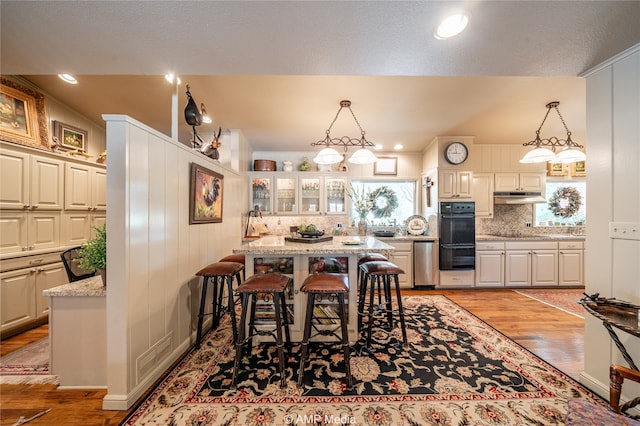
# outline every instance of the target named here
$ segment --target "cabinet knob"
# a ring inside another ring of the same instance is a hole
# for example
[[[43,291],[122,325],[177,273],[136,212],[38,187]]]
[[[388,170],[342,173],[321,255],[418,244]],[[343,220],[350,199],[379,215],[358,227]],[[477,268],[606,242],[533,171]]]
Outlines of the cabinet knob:
[[[29,248],[26,246],[25,246],[20,249],[23,251],[27,251]]]
[[[29,250],[34,250],[35,249],[35,245],[31,245],[33,246],[29,246]]]
[[[90,211],[93,209],[91,208],[93,207],[89,206],[86,208]]]
[[[30,205],[29,204],[25,204],[24,206],[23,204],[23,209],[29,209],[30,207]]]
[[[34,205],[30,208],[33,209],[37,209],[39,207],[36,203],[36,205]]]

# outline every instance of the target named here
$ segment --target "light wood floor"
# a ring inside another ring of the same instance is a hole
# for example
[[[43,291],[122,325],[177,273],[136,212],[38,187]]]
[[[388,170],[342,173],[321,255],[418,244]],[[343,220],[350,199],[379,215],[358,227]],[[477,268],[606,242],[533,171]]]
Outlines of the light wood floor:
[[[443,294],[478,317],[565,373],[576,379],[583,368],[584,356],[584,320],[509,290],[451,290],[447,291],[429,290],[404,290],[403,295]],[[28,425],[116,425],[127,416],[128,411],[105,411],[101,409],[106,390],[57,390],[54,385],[1,385],[0,390],[0,425],[12,425],[22,416],[29,417],[48,408],[52,409],[49,413],[32,421]],[[3,355],[47,335],[48,329],[46,325],[0,342],[0,348]]]

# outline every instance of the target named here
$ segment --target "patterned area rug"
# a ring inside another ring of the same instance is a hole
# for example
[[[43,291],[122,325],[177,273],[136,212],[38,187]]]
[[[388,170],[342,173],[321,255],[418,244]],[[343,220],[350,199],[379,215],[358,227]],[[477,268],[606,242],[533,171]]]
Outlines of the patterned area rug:
[[[513,291],[564,311],[584,319],[584,308],[576,302],[585,296],[583,295],[584,289],[520,289]]]
[[[43,338],[24,347],[8,354],[0,358],[0,384],[45,384],[52,383],[57,384],[59,380],[57,376],[49,375],[49,338]]]
[[[305,389],[296,386],[299,345],[294,345],[293,352],[288,358],[287,387],[280,389],[275,344],[255,345],[249,358],[245,357],[237,388],[230,388],[234,357],[229,321],[225,319],[218,329],[208,334],[200,350],[192,350],[122,424],[127,425],[273,425],[302,424],[415,425],[539,425],[565,424],[569,399],[577,398],[602,407],[607,403],[573,380],[443,296],[413,296],[402,298],[406,309],[409,344],[406,348],[400,344],[401,334],[398,328],[390,331],[377,329],[372,349],[363,348],[361,341],[353,345],[351,363],[354,385],[352,389],[345,388],[343,359],[339,345],[310,345],[310,352],[313,356],[305,372]],[[375,319],[376,328],[381,326]]]

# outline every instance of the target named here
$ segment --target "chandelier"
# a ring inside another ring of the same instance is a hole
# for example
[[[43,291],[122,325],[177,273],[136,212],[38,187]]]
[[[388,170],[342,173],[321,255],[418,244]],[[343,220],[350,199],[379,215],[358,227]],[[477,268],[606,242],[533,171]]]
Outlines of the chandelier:
[[[547,111],[536,133],[535,139],[522,145],[536,148],[526,153],[524,157],[520,160],[520,163],[539,163],[543,162],[560,163],[569,163],[586,160],[586,154],[582,151],[583,146],[576,143],[571,139],[571,134],[558,108],[559,102],[555,101],[547,104]],[[543,139],[540,138],[540,132],[552,108],[556,111],[567,133],[566,139],[560,139],[554,136]]]
[[[373,143],[366,140],[365,133],[357,119],[351,108],[351,101],[343,99],[340,103],[340,107],[329,127],[326,131],[326,135],[324,139],[311,144],[311,146],[325,146],[313,159],[314,163],[326,165],[335,164],[343,161],[344,156],[330,146],[336,146],[343,147],[345,153],[349,147],[359,147],[348,160],[352,164],[369,164],[377,161],[376,156],[367,148],[374,147]],[[348,136],[343,136],[339,138],[332,138],[330,132],[339,115],[344,108],[348,109],[361,132],[360,138],[352,138]]]

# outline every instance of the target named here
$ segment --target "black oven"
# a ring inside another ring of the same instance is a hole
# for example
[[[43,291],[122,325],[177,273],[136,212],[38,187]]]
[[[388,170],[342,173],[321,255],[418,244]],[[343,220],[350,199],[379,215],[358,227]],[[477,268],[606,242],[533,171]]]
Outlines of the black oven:
[[[439,225],[440,240],[439,249],[439,264],[440,270],[471,270],[475,269],[475,203],[471,201],[465,202],[440,202]]]

